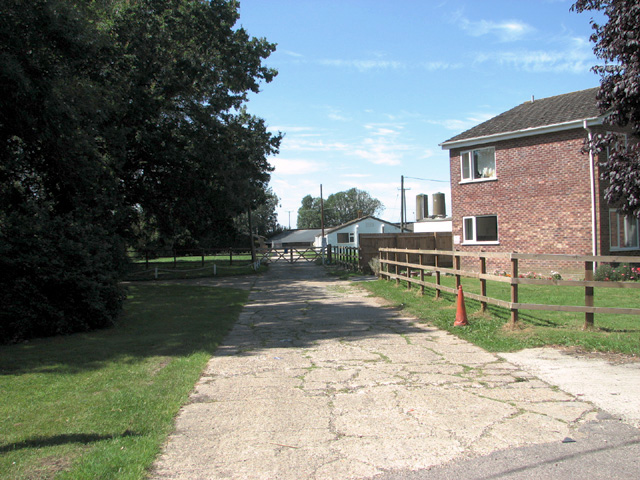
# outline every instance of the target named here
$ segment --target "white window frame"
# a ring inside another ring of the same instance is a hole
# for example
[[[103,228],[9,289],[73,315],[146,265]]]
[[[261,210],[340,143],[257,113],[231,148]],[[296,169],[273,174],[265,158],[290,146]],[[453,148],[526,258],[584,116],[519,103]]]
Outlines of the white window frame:
[[[462,242],[463,245],[475,245],[479,244],[486,245],[495,245],[499,244],[499,228],[497,215],[480,215],[476,216],[467,216],[463,217],[462,222],[463,231]],[[495,218],[496,222],[496,240],[477,240],[477,218],[488,218],[490,217]],[[472,230],[471,235],[469,235],[467,223],[470,223]],[[470,236],[472,238],[466,238]]]
[[[609,233],[610,251],[621,251],[640,250],[640,225],[637,219],[621,215],[614,209],[610,209],[609,212]],[[631,230],[635,225],[635,245],[627,246],[620,246],[620,242],[621,232],[624,239],[631,235]],[[612,217],[615,218],[615,226],[612,221]]]
[[[460,169],[461,179],[460,183],[467,183],[489,181],[497,180],[495,147],[486,147],[484,148],[479,148],[470,150],[462,151],[460,155]],[[475,152],[480,152],[482,151],[491,151],[493,155],[493,168],[490,176],[484,176],[481,174],[477,177],[474,165],[474,156]],[[469,176],[465,178],[465,170],[469,171]]]

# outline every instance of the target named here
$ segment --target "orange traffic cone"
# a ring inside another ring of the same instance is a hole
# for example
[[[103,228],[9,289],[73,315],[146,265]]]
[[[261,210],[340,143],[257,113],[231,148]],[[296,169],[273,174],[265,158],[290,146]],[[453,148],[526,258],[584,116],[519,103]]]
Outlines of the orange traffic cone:
[[[458,286],[457,307],[456,318],[453,326],[467,326],[468,324],[462,286]]]

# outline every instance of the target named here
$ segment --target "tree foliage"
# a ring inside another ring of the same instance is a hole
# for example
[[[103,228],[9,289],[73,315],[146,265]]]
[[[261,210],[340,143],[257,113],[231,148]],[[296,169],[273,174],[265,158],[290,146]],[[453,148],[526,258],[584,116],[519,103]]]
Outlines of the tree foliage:
[[[591,11],[601,11],[607,18],[606,23],[600,24],[592,19],[591,23],[593,30],[590,40],[594,43],[594,52],[605,64],[593,67],[593,71],[600,75],[601,83],[597,98],[600,110],[605,116],[605,124],[630,130],[636,136],[640,134],[640,4],[635,0],[579,0],[571,7],[578,12]],[[600,154],[603,159],[600,165],[603,179],[607,179],[608,185],[605,191],[605,199],[623,213],[640,218],[640,148],[637,142],[629,142],[626,146],[615,132],[597,136],[588,147],[595,153]]]
[[[324,202],[324,207],[325,227],[335,227],[360,217],[370,215],[375,216],[382,212],[384,208],[382,204],[379,200],[372,197],[368,192],[353,188],[346,191],[331,194]],[[302,204],[298,212],[298,228],[321,228],[321,209],[320,198],[307,195],[302,200]]]
[[[266,202],[270,168],[267,157],[277,152],[281,136],[269,133],[263,120],[248,114],[244,107],[249,92],[258,92],[261,83],[271,81],[277,73],[261,64],[276,47],[264,39],[253,38],[235,24],[238,19],[237,3],[220,0],[94,0],[89,2],[77,0],[0,0],[0,85],[4,94],[0,98],[0,244],[0,341],[96,328],[114,323],[124,297],[118,282],[126,264],[126,248],[153,240],[160,246],[217,244],[236,236],[234,218],[251,208],[256,209]]]

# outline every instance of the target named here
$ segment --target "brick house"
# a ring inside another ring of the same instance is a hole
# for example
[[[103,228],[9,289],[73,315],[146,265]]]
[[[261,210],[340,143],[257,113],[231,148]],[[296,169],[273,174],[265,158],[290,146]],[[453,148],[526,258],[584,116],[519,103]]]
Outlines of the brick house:
[[[586,137],[604,131],[596,102],[597,88],[585,90],[524,103],[442,143],[442,149],[449,150],[450,161],[454,248],[463,251],[489,251],[586,255],[631,254],[638,255],[638,220],[622,217],[602,199],[603,185],[599,178],[597,161],[582,151]]]

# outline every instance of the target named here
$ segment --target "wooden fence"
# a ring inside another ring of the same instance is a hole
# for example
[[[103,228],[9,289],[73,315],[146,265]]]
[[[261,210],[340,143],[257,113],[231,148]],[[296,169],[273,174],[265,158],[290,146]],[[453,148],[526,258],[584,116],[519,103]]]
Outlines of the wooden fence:
[[[585,312],[585,328],[593,327],[595,313],[640,315],[640,308],[594,307],[594,288],[640,288],[640,282],[594,281],[594,263],[640,263],[640,257],[616,256],[592,256],[483,252],[466,252],[431,250],[414,250],[387,248],[380,248],[380,276],[395,279],[398,284],[404,280],[410,290],[414,284],[419,286],[423,294],[425,287],[435,288],[437,299],[442,291],[456,294],[462,277],[480,279],[481,294],[464,293],[465,297],[480,301],[482,311],[486,311],[488,304],[503,307],[511,311],[511,324],[515,325],[518,319],[518,310],[533,310],[579,312]],[[523,284],[534,285],[547,285],[584,287],[585,297],[584,306],[572,305],[556,305],[521,303],[518,300],[518,286]],[[584,264],[584,281],[559,279],[520,278],[518,268],[518,260],[529,260],[559,262],[580,262]],[[486,285],[487,280],[510,284],[510,302],[487,296]],[[486,270],[487,258],[509,260],[511,267],[508,276],[488,274]],[[475,258],[478,262],[478,271],[461,270],[460,266],[462,257]],[[446,287],[440,283],[442,273],[454,275],[456,288]],[[446,255],[453,260],[453,268],[442,267],[438,259]],[[422,259],[430,255],[436,255],[435,265],[424,265]],[[425,272],[435,273],[435,284],[424,280]],[[410,255],[418,256],[418,263],[409,262]]]
[[[213,248],[209,249],[172,249],[152,251],[141,253],[132,253],[131,258],[138,261],[145,260],[145,268],[149,268],[149,263],[159,260],[169,258],[173,258],[173,263],[175,269],[181,258],[188,257],[200,257],[203,268],[205,264],[205,257],[215,256],[216,257],[224,257],[229,259],[229,265],[233,265],[234,257],[242,257],[251,256],[251,251],[247,248]]]
[[[359,269],[365,271],[369,268],[369,262],[374,258],[378,258],[380,248],[388,248],[418,250],[440,250],[449,251],[453,250],[452,235],[450,232],[441,232],[435,233],[396,233],[374,234],[359,234],[359,241],[360,254],[359,263]],[[439,261],[440,266],[451,266],[451,259],[448,257],[441,257]],[[433,255],[423,258],[425,264],[435,265],[435,259]],[[417,257],[413,260],[417,261]]]
[[[359,261],[360,257],[358,248],[345,246],[334,246],[328,245],[328,262],[338,265],[338,266],[352,270],[359,270]]]

